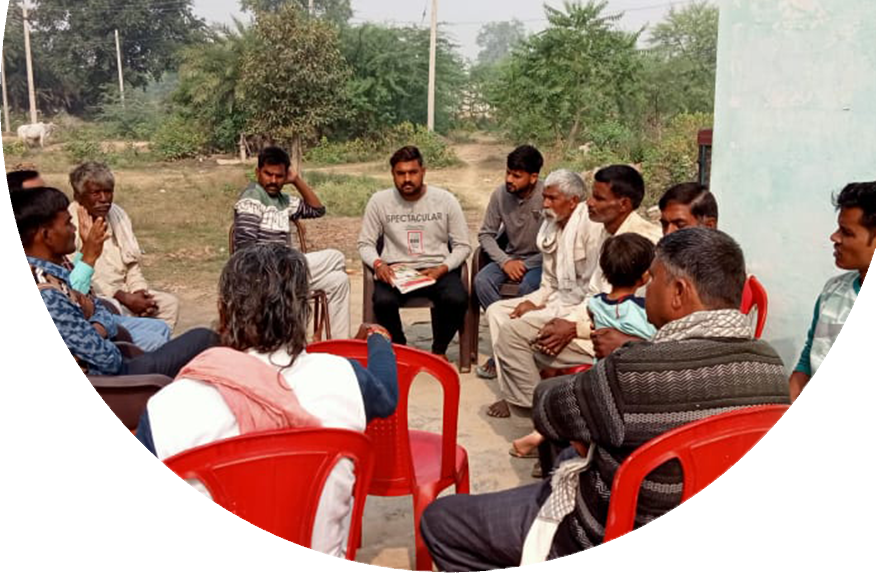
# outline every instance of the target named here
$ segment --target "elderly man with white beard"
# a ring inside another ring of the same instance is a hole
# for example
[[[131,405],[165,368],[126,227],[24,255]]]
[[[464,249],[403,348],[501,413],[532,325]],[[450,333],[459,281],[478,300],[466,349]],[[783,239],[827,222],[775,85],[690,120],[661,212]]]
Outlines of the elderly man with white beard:
[[[593,363],[593,349],[589,338],[575,338],[568,342],[556,332],[557,319],[568,317],[586,298],[591,277],[597,269],[603,226],[590,220],[586,203],[586,186],[580,176],[568,170],[558,170],[550,174],[544,182],[543,203],[544,220],[537,237],[537,245],[543,256],[543,273],[540,289],[523,297],[495,302],[486,311],[496,363],[501,400],[490,406],[487,413],[493,417],[508,417],[510,413],[509,403],[525,409],[531,408],[534,389],[540,378],[539,371],[543,368],[562,368]]]

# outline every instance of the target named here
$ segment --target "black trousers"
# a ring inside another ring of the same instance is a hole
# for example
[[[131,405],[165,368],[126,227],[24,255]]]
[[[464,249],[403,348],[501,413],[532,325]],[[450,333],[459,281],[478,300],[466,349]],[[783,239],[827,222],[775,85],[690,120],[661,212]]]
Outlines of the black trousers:
[[[468,294],[462,282],[460,269],[456,269],[442,276],[434,285],[420,289],[404,295],[391,285],[375,280],[375,288],[372,302],[376,321],[390,332],[393,343],[406,345],[406,339],[402,325],[399,310],[409,298],[426,297],[433,303],[432,316],[432,331],[433,335],[432,352],[436,354],[445,354],[449,345],[457,331],[462,327],[468,305]]]
[[[182,335],[166,343],[156,350],[130,359],[124,359],[120,375],[134,375],[161,374],[174,378],[185,365],[204,350],[217,345],[219,341],[218,336],[214,331],[204,328],[197,328],[188,331]]]
[[[855,453],[837,443],[827,446],[820,446],[783,458],[775,482],[767,495],[766,501],[743,554],[752,573],[782,573],[785,569],[785,562],[790,548],[785,545],[783,530],[813,512],[838,501],[876,490],[876,471]]]

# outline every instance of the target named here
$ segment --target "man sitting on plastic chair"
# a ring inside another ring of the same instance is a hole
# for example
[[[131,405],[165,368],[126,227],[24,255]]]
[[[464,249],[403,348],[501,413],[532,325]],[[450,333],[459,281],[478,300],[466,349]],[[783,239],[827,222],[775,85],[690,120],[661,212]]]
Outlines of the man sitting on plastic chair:
[[[146,563],[138,498],[140,484],[150,468],[172,455],[205,444],[251,432],[300,427],[338,428],[362,432],[372,418],[391,416],[399,400],[395,360],[388,334],[378,328],[368,335],[368,369],[347,359],[327,354],[308,354],[305,349],[308,312],[307,296],[310,291],[306,260],[301,253],[278,243],[260,244],[233,253],[219,279],[219,328],[223,348],[210,349],[187,364],[177,379],[150,399],[129,452],[114,483],[105,516],[92,529],[87,556],[99,571],[132,571]],[[217,571],[219,557],[219,530],[211,496],[201,483],[185,482],[172,493],[167,504],[168,544],[172,571]],[[342,569],[352,504],[350,498],[355,480],[352,466],[342,462],[334,468],[323,489],[314,525],[311,559],[313,573],[335,573]],[[264,535],[273,535],[267,523]]]
[[[745,550],[745,558],[753,573],[780,573],[785,570],[787,552],[781,531],[810,513],[837,501],[876,490],[876,409],[873,399],[876,394],[876,362],[871,358],[876,348],[876,203],[876,181],[866,183],[849,183],[834,201],[839,211],[838,229],[831,235],[836,266],[848,272],[828,280],[815,304],[815,311],[803,351],[791,377],[791,402],[800,409],[800,423],[786,451],[775,486],[769,495]]]
[[[576,446],[565,451],[549,480],[501,492],[470,496],[448,496],[437,500],[423,513],[420,530],[435,562],[441,571],[474,571],[512,567],[576,553],[602,543],[614,472],[633,450],[670,428],[720,412],[744,407],[788,402],[787,384],[781,359],[767,343],[753,338],[751,323],[738,311],[746,278],[743,252],[733,239],[718,230],[697,228],[680,230],[663,238],[657,246],[645,300],[648,321],[659,329],[652,341],[626,345],[599,362],[588,372],[543,381],[534,393],[533,418],[536,428],[550,441],[566,440]],[[644,484],[636,522],[639,526],[658,517],[680,504],[682,476],[676,463],[661,466]]]

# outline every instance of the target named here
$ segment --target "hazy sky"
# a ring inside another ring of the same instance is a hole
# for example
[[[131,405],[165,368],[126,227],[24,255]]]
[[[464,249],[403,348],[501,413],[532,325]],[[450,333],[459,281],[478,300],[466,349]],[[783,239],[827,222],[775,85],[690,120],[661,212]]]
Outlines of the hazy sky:
[[[439,0],[439,22],[446,23],[445,28],[459,45],[464,56],[474,59],[479,51],[475,41],[480,26],[486,22],[508,20],[515,18],[524,22],[530,32],[541,30],[546,24],[543,7],[544,3],[556,7],[562,7],[563,0],[450,0]],[[385,23],[429,25],[430,17],[428,10],[432,0],[352,0],[354,15],[353,22],[367,21]],[[608,10],[615,12],[625,11],[625,17],[620,21],[623,28],[633,30],[649,23],[655,23],[662,19],[671,6],[682,6],[689,2],[662,0],[609,0]],[[232,15],[240,16],[238,0],[194,0],[195,13],[211,22],[230,22]]]

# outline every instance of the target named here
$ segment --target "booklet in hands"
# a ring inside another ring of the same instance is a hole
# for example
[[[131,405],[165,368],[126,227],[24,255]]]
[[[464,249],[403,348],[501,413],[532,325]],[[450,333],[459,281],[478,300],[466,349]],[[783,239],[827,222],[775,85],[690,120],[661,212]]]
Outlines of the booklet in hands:
[[[391,265],[394,272],[393,285],[403,294],[435,284],[435,280],[410,266],[404,265]]]

